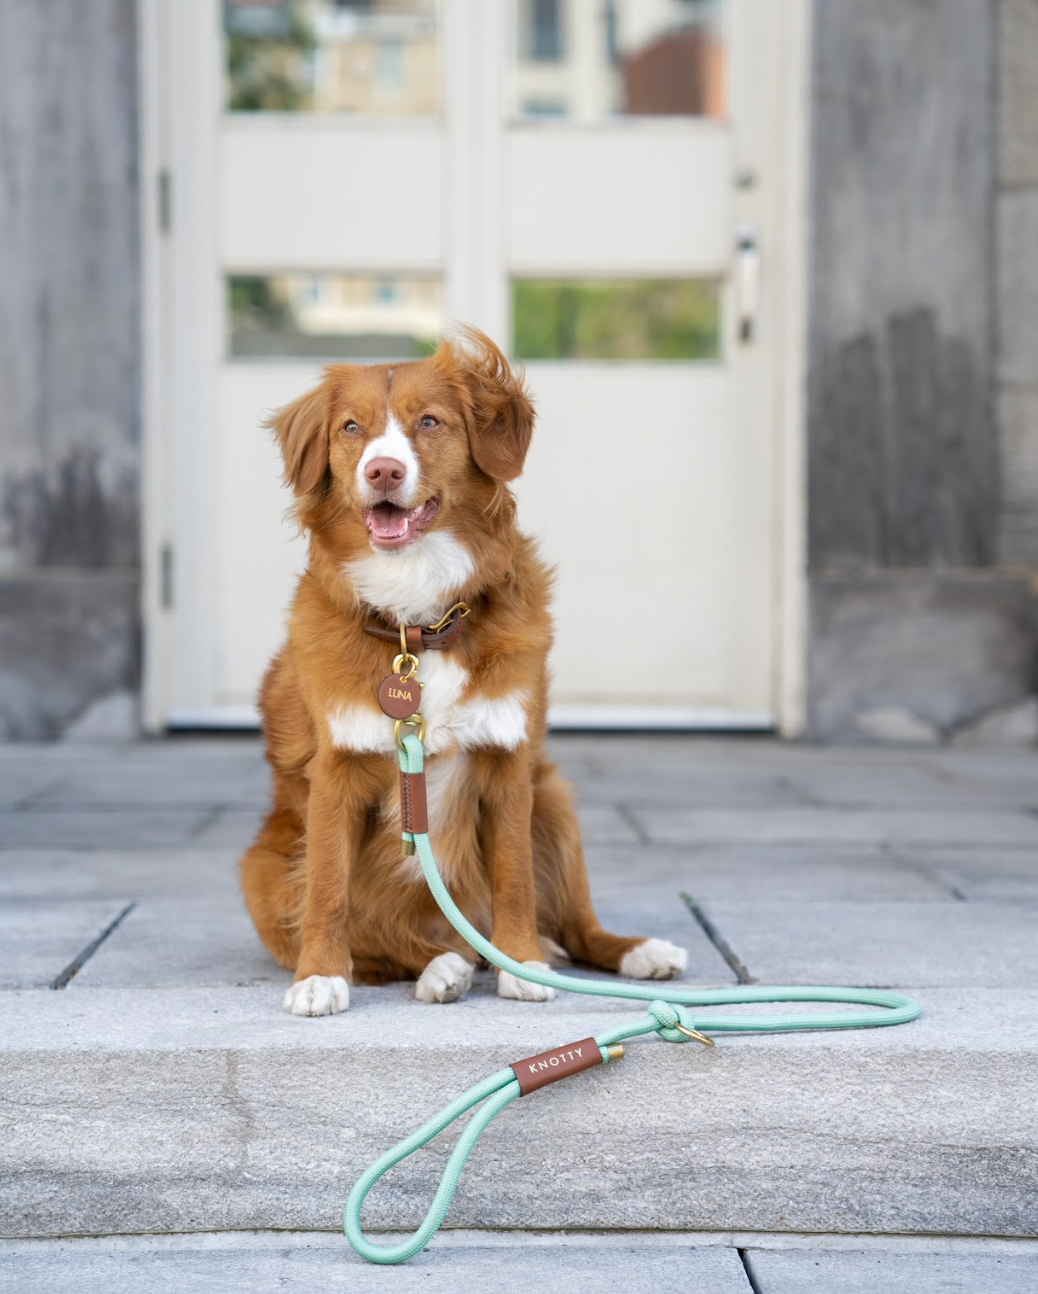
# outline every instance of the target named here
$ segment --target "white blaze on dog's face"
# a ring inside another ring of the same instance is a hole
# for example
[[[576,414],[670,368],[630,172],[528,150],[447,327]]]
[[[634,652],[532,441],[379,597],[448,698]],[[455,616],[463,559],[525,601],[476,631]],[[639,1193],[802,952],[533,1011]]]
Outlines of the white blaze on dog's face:
[[[287,478],[299,498],[299,517],[337,559],[351,567],[365,554],[406,555],[439,533],[440,558],[449,558],[446,535],[468,552],[477,551],[501,483],[519,476],[532,431],[533,411],[520,380],[512,374],[503,356],[483,335],[469,329],[458,342],[445,342],[426,360],[389,366],[329,366],[320,386],[279,412],[271,422],[281,443]]]

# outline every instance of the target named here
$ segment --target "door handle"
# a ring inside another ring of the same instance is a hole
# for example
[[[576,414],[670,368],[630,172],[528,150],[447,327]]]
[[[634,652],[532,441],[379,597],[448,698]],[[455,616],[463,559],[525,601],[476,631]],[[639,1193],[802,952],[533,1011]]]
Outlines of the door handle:
[[[737,321],[737,335],[740,342],[747,343],[753,340],[755,335],[759,302],[760,272],[760,254],[754,231],[748,226],[741,229],[737,237],[735,282]]]

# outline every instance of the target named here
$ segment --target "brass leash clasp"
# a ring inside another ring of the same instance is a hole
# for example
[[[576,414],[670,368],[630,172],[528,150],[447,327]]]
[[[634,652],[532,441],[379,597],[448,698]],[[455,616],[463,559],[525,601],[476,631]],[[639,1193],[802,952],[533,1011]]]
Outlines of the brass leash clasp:
[[[392,667],[393,673],[401,675],[403,680],[407,681],[416,676],[419,666],[419,660],[408,651],[395,656]],[[404,675],[403,670],[406,664],[409,671]]]
[[[694,1029],[690,1029],[677,1022],[674,1026],[677,1030],[689,1038],[697,1041],[709,1047],[715,1046],[713,1039],[702,1033]]]
[[[394,740],[400,750],[405,750],[401,733],[403,727],[417,728],[417,735],[420,741],[424,741],[425,733],[425,722],[423,716],[417,712],[408,718],[394,721]]]

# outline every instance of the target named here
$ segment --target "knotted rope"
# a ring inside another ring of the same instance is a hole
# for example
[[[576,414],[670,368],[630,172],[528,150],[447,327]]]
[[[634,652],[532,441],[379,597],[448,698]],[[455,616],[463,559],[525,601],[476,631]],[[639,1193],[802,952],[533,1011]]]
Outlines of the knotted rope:
[[[850,1029],[897,1025],[917,1019],[921,1009],[911,997],[888,991],[816,986],[740,987],[735,989],[703,990],[675,986],[667,989],[666,1001],[658,997],[659,987],[615,981],[580,979],[516,962],[499,951],[470,924],[453,901],[439,873],[427,833],[404,832],[405,842],[412,841],[425,879],[441,911],[457,932],[488,962],[524,980],[569,992],[649,1002],[646,1016],[593,1036],[603,1063],[610,1063],[609,1048],[635,1036],[655,1032],[666,1042],[683,1043],[695,1038],[709,1042],[701,1033]],[[477,1083],[372,1164],[351,1189],[344,1211],[344,1231],[351,1246],[362,1257],[376,1264],[405,1262],[429,1242],[445,1216],[466,1161],[477,1140],[495,1116],[522,1093],[516,1069],[510,1066]],[[392,1246],[374,1245],[364,1236],[360,1220],[363,1202],[374,1185],[387,1171],[427,1143],[469,1109],[485,1102],[465,1127],[448,1162],[428,1212],[416,1232],[408,1240]],[[691,1015],[688,1008],[767,1002],[827,1002],[884,1008],[881,1012],[784,1015]],[[408,732],[400,739],[400,768],[403,773],[416,774],[423,772],[424,755],[420,737]]]

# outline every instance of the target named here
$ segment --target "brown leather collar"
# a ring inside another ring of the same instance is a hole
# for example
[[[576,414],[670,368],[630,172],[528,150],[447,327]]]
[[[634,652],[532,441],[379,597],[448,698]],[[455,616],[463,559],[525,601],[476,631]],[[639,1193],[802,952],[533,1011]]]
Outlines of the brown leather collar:
[[[450,619],[441,620],[437,626],[405,626],[405,633],[407,648],[412,653],[423,650],[443,650],[452,646],[461,634],[464,617],[468,614],[469,608],[462,603],[452,608],[448,614]],[[399,645],[400,639],[399,630],[366,625],[364,632]]]

